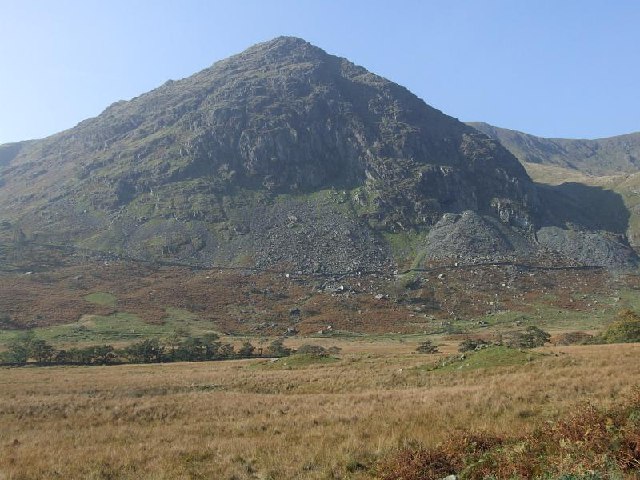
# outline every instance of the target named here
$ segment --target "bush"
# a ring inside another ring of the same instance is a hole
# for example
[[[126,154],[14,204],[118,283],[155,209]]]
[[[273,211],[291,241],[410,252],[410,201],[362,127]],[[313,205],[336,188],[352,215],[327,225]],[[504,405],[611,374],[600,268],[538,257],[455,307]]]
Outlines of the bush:
[[[615,321],[607,327],[607,328],[601,335],[602,342],[611,343],[627,343],[640,342],[640,316],[631,310],[624,310],[619,312]]]
[[[267,350],[268,354],[274,357],[283,357],[291,355],[291,348],[285,347],[282,340],[280,339],[272,341]]]
[[[156,363],[162,361],[164,351],[164,347],[160,345],[157,339],[147,339],[135,343],[129,346],[124,350],[124,354],[131,363]]]
[[[314,356],[321,357],[327,357],[329,354],[325,348],[321,346],[317,345],[304,344],[298,348],[296,352],[297,354]]]
[[[239,349],[238,352],[238,356],[246,358],[246,357],[250,357],[254,354],[255,348],[249,341],[245,341]]]
[[[474,351],[491,346],[491,342],[489,342],[479,338],[467,338],[461,343],[458,349],[460,353],[461,352]]]
[[[7,351],[2,354],[2,363],[21,365],[26,364],[30,356],[30,348],[29,341],[24,338],[20,338],[10,342],[7,347]]]
[[[434,343],[430,340],[425,340],[424,342],[420,343],[416,349],[417,353],[428,354],[434,354],[439,352],[437,345],[433,344]]]
[[[56,351],[53,347],[44,340],[35,339],[30,342],[29,347],[29,352],[30,356],[37,362],[35,363],[44,364],[51,363],[55,356]]]
[[[521,331],[512,332],[510,336],[504,341],[505,345],[514,348],[534,348],[539,347],[550,341],[551,337],[549,333],[535,326],[528,326],[525,330]]]

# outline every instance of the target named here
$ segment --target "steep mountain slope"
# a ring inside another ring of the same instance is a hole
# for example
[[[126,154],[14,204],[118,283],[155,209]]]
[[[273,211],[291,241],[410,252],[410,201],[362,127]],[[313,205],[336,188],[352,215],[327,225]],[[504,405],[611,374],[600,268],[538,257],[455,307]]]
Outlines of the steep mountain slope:
[[[22,142],[17,142],[4,144],[0,145],[0,168],[7,165],[25,148],[33,141],[24,141]]]
[[[234,265],[291,269],[309,272],[350,272],[388,269],[401,262],[421,266],[421,259],[457,258],[464,253],[464,261],[504,258],[536,260],[553,253],[535,241],[535,230],[546,224],[567,228],[567,221],[556,222],[521,164],[502,145],[472,128],[432,108],[404,88],[296,38],[282,37],[256,46],[185,79],[171,82],[127,102],[116,102],[95,118],[86,120],[74,128],[42,140],[4,148],[0,165],[0,233],[6,241],[66,244],[147,259],[161,259],[205,265]],[[395,236],[414,236],[416,260],[399,258]],[[462,248],[442,249],[440,238],[463,242]],[[462,215],[461,221],[441,221],[444,214]],[[623,238],[616,248],[628,251]],[[477,233],[482,242],[469,241]],[[554,243],[553,250],[568,252]],[[568,255],[570,262],[582,256]]]
[[[543,138],[513,130],[496,127],[483,122],[472,122],[468,124],[483,133],[499,141],[522,162],[556,166],[579,171],[586,174],[598,176],[640,171],[640,132],[607,138],[592,140],[552,138]]]

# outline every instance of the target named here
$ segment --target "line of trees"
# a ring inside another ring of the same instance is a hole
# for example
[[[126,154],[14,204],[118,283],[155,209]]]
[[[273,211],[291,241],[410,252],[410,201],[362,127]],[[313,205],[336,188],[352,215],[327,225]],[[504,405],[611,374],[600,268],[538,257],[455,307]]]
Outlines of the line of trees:
[[[24,365],[28,363],[35,363],[41,365],[102,365],[132,363],[157,363],[187,361],[194,362],[259,357],[283,357],[291,354],[292,350],[284,346],[282,340],[275,340],[265,349],[258,349],[247,340],[236,349],[232,344],[221,342],[219,336],[213,333],[200,336],[177,334],[163,340],[153,338],[139,341],[122,348],[117,348],[108,344],[62,349],[57,349],[44,340],[36,338],[31,331],[8,343],[6,351],[0,354],[0,363],[7,365]]]

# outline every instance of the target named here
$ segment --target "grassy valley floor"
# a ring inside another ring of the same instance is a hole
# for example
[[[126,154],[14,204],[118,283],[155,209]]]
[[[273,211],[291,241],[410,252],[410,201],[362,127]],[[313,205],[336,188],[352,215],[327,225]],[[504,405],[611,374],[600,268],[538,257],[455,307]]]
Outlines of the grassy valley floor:
[[[640,344],[550,347],[524,353],[512,350],[481,351],[436,369],[444,357],[454,352],[456,345],[450,342],[440,347],[444,354],[424,355],[413,353],[417,342],[331,340],[343,350],[333,361],[289,357],[281,359],[99,367],[29,367],[0,369],[0,479],[84,478],[99,479],[300,479],[375,478],[377,461],[406,445],[435,446],[463,428],[513,438],[571,412],[576,406],[588,402],[605,407],[613,406],[640,381]]]

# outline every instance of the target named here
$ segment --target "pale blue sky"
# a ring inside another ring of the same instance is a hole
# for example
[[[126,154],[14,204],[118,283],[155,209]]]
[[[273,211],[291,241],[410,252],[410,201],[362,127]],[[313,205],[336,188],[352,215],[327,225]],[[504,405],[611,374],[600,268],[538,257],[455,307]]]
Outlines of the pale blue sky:
[[[253,44],[281,35],[297,35],[336,55],[343,56],[406,87],[437,108],[462,120],[482,121],[543,136],[598,138],[640,130],[640,0],[479,0],[473,1],[281,0],[211,1],[199,0],[0,0],[0,143],[50,135],[97,114],[116,100],[132,98],[169,80],[185,77]]]

